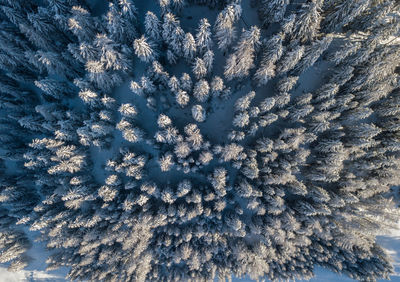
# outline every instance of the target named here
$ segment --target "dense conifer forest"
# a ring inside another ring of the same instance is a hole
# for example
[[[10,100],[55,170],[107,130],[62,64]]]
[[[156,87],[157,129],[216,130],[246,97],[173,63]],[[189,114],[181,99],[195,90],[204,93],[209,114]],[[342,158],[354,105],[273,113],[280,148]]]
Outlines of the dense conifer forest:
[[[389,255],[376,241],[376,237],[397,227],[400,217],[395,189],[400,182],[400,2],[395,0],[134,0],[0,0],[0,262],[13,271],[24,269],[32,260],[27,252],[34,245],[43,242],[49,251],[47,270],[67,267],[69,281],[211,281],[235,276],[275,280],[311,278],[317,265],[365,282],[390,277],[394,270]]]

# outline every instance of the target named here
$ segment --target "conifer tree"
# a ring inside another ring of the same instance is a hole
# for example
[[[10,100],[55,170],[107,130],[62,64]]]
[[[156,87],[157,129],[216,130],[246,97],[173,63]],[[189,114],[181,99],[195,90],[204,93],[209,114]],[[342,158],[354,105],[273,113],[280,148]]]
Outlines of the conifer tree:
[[[211,91],[213,96],[217,96],[217,97],[221,95],[221,94],[224,89],[224,83],[222,78],[218,76],[214,76],[211,82]]]
[[[369,4],[370,4],[370,0],[362,0],[358,1],[345,1],[339,4],[334,7],[335,10],[327,15],[323,22],[323,23],[328,31],[335,31],[339,30],[344,26],[348,24],[352,21],[358,16],[365,10],[366,10]]]
[[[214,26],[215,36],[217,40],[218,48],[224,51],[229,47],[236,37],[236,33],[234,25],[241,15],[242,11],[240,4],[232,3],[225,7],[225,9],[218,14],[216,21]]]
[[[146,14],[144,22],[145,28],[145,32],[147,36],[156,42],[158,42],[161,38],[161,25],[160,21],[156,15],[153,12],[149,11]]]
[[[238,99],[235,104],[235,111],[246,111],[250,106],[251,101],[253,100],[256,94],[254,91],[252,91],[250,92],[244,96]]]
[[[146,37],[142,36],[141,38],[137,39],[135,39],[133,45],[135,52],[136,55],[144,62],[148,62],[152,60],[154,60],[157,55],[154,50],[154,46],[152,46],[152,43],[149,43]]]
[[[187,32],[183,41],[183,53],[185,58],[190,61],[195,56],[196,52],[196,42],[192,34]]]
[[[181,84],[181,88],[186,91],[191,91],[192,87],[192,80],[189,74],[185,73],[183,73],[180,79]]]
[[[326,37],[316,41],[310,46],[305,50],[305,53],[302,59],[296,67],[296,71],[301,72],[299,73],[303,72],[314,64],[319,58],[322,54],[329,46],[333,39],[331,36],[326,36]]]
[[[207,73],[207,68],[205,63],[203,59],[199,58],[195,58],[192,70],[194,75],[195,75],[197,79],[203,78]]]
[[[205,121],[206,117],[206,115],[205,111],[201,105],[194,105],[192,108],[192,115],[194,119],[198,122],[202,122]]]
[[[254,63],[255,53],[259,45],[260,31],[257,27],[253,26],[248,30],[243,33],[240,40],[235,48],[235,53],[231,54],[227,61],[224,71],[224,75],[228,80],[232,80],[234,78],[242,78],[248,75],[250,69],[254,67]]]
[[[233,125],[237,127],[244,127],[249,124],[249,116],[247,112],[242,112],[235,115],[235,116],[233,120]]]
[[[194,85],[193,94],[196,99],[200,102],[204,102],[208,99],[209,95],[210,89],[208,82],[205,80],[200,80]]]
[[[135,6],[132,1],[128,0],[120,1],[117,3],[119,4],[109,3],[109,10],[106,16],[107,25],[107,29],[110,34],[112,39],[117,42],[120,42],[125,44],[129,44],[137,35],[136,24],[137,26],[137,10]]]
[[[266,42],[262,48],[263,49],[261,61],[260,65],[256,71],[254,77],[258,82],[258,84],[262,85],[266,84],[269,80],[275,76],[276,70],[275,72],[276,67],[275,64],[281,57],[283,53],[282,39],[282,35],[278,35],[280,34],[274,36]]]
[[[277,74],[282,74],[287,72],[294,68],[301,59],[303,56],[305,48],[303,45],[297,45],[293,50],[289,51],[285,54],[283,55],[281,60],[277,62],[277,66],[276,68]]]
[[[260,18],[262,22],[264,25],[268,25],[270,23],[278,22],[282,21],[283,18],[285,14],[289,1],[287,0],[274,0],[270,1],[268,0],[264,0],[260,2],[259,12]]]
[[[77,36],[80,42],[88,41],[90,42],[94,37],[96,30],[96,24],[90,16],[90,13],[84,8],[80,6],[73,6],[71,11],[72,15],[68,20],[68,26],[71,31]]]
[[[199,26],[197,31],[195,40],[196,42],[197,49],[199,54],[204,54],[206,51],[211,49],[213,45],[213,43],[211,35],[210,25],[207,19],[205,18],[204,18],[200,20]]]
[[[322,19],[321,10],[321,6],[323,1],[318,0],[314,0],[308,3],[304,3],[296,16],[297,20],[297,23],[291,37],[294,40],[299,40],[302,42],[310,41],[314,39],[319,31],[321,19]]]
[[[203,60],[207,69],[207,73],[210,73],[212,71],[214,59],[214,52],[210,50],[208,50],[204,55]]]
[[[176,101],[182,108],[186,106],[189,102],[190,98],[186,91],[180,90],[176,93]]]

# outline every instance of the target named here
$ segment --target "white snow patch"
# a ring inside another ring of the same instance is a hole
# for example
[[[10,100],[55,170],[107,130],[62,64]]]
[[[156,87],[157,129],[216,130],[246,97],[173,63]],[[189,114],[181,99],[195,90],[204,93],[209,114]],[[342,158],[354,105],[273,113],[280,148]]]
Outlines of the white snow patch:
[[[32,281],[48,281],[57,282],[66,281],[63,276],[59,275],[51,274],[45,271],[41,271],[33,270],[34,271],[23,270],[15,272],[11,272],[6,269],[7,268],[1,267],[0,268],[0,282],[9,282]]]

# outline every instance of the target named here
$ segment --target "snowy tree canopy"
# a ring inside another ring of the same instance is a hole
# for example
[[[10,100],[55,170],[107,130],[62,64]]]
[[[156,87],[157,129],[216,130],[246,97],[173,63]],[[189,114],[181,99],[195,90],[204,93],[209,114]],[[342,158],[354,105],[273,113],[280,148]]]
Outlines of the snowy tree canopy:
[[[0,4],[0,149],[0,262],[13,271],[33,267],[30,256],[42,240],[48,251],[47,270],[65,267],[70,281],[208,281],[248,276],[253,279],[288,280],[311,278],[317,265],[365,282],[388,278],[395,272],[389,254],[377,242],[376,237],[396,228],[400,218],[395,187],[400,185],[400,41],[400,2],[395,0],[315,0],[295,2],[286,0],[233,1],[211,0],[162,0],[158,1],[116,0],[107,1],[77,0],[18,1],[2,0]]]

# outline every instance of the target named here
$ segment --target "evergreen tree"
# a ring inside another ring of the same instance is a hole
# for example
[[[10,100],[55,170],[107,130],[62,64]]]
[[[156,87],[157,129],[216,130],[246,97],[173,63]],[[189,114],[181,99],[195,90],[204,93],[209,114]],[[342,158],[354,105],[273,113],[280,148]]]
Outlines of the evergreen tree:
[[[253,100],[256,94],[254,91],[252,91],[250,92],[244,96],[238,99],[235,104],[235,111],[246,111],[250,106],[251,101]]]
[[[147,36],[156,42],[158,42],[161,38],[161,24],[158,18],[153,12],[149,11],[146,14],[144,22],[145,28],[145,32]]]
[[[185,58],[189,61],[195,56],[196,52],[196,42],[192,34],[187,32],[183,41],[183,53]]]
[[[216,193],[220,196],[224,196],[226,193],[227,172],[225,168],[223,168],[216,168],[213,173],[210,177],[210,180],[211,184],[216,191]]]
[[[135,107],[133,105],[129,104],[122,104],[119,109],[119,111],[124,117],[128,117],[131,118],[136,116],[137,115],[137,111]]]
[[[208,99],[209,95],[210,88],[208,82],[204,80],[200,80],[194,85],[193,94],[196,99],[200,102],[204,102]]]
[[[75,90],[74,86],[69,83],[65,81],[59,81],[54,79],[48,78],[44,79],[43,79],[35,81],[35,86],[41,89],[42,90],[44,94],[48,95],[57,99],[62,99],[62,98],[70,96],[71,94],[75,92]]]
[[[297,71],[301,73],[303,72],[314,64],[322,54],[329,46],[333,39],[331,36],[326,36],[326,37],[316,41],[311,46],[306,49],[304,53],[305,53],[302,59],[296,67],[296,71]]]
[[[290,51],[283,55],[281,60],[277,62],[277,66],[276,68],[277,74],[282,74],[287,72],[294,68],[301,59],[303,56],[305,48],[303,45],[297,45],[294,49]]]
[[[186,140],[191,146],[194,150],[199,150],[203,144],[203,138],[196,124],[189,124],[185,126],[184,130],[186,135],[187,135]]]
[[[178,12],[180,12],[185,5],[185,0],[172,0],[172,5],[174,10]]]
[[[207,68],[205,63],[203,59],[199,58],[195,58],[194,63],[192,68],[193,74],[197,77],[195,78],[200,79],[204,77],[207,73]]]
[[[207,73],[210,73],[212,71],[214,59],[214,52],[210,50],[208,50],[204,55],[203,60],[207,69]]]
[[[260,19],[265,26],[266,26],[270,23],[279,22],[281,22],[285,14],[289,0],[271,0],[273,1],[266,0],[262,0],[260,4],[259,11],[259,13]]]
[[[213,96],[217,96],[217,97],[221,95],[221,94],[224,89],[224,83],[222,78],[218,76],[214,76],[211,83],[211,92]]]
[[[169,171],[173,165],[174,164],[173,159],[173,155],[170,153],[168,153],[164,155],[159,159],[159,163],[161,171],[166,172],[164,171]]]
[[[185,73],[183,73],[180,79],[181,85],[182,90],[187,91],[191,91],[192,87],[192,80],[189,74]]]
[[[98,61],[88,61],[85,66],[86,69],[88,73],[88,77],[90,81],[94,83],[97,87],[107,92],[109,92],[115,85],[120,83],[121,79],[119,75],[115,74],[115,75],[110,72],[106,70],[105,66],[102,62]]]
[[[236,37],[236,33],[234,25],[236,21],[240,18],[242,11],[240,4],[232,3],[225,7],[225,9],[218,14],[216,21],[214,26],[215,36],[217,40],[218,48],[224,51],[229,47]]]
[[[172,13],[166,13],[163,17],[162,32],[162,36],[163,40],[169,44],[172,40],[173,36],[175,30],[179,27],[180,23]]]
[[[242,78],[248,75],[250,69],[254,67],[254,61],[255,53],[258,47],[259,43],[260,31],[257,27],[253,26],[250,30],[244,31],[238,44],[235,48],[235,53],[231,54],[227,61],[224,71],[224,75],[228,80],[232,80],[234,78]]]
[[[299,40],[302,42],[311,41],[315,38],[319,31],[321,19],[322,19],[321,10],[321,6],[323,1],[319,0],[314,0],[310,2],[302,4],[302,6],[296,16],[297,20],[294,31],[292,32],[291,37],[294,40]]]
[[[68,26],[72,33],[77,36],[80,42],[88,41],[89,43],[94,38],[96,31],[97,25],[98,23],[91,18],[89,11],[80,6],[73,6],[71,11],[72,15],[68,20]]]
[[[291,91],[296,84],[299,78],[298,76],[287,76],[289,77],[285,77],[278,81],[277,86],[277,90],[282,93],[287,93]]]
[[[169,64],[173,65],[177,63],[177,57],[175,53],[169,49],[167,51],[167,60]]]
[[[175,93],[179,91],[180,89],[180,84],[178,79],[174,76],[172,76],[169,81],[168,85],[171,91],[171,92]]]
[[[176,101],[182,108],[186,106],[189,102],[190,98],[186,91],[180,90],[176,93],[175,99],[176,97]]]
[[[233,125],[237,127],[244,127],[248,125],[249,123],[249,118],[250,118],[247,112],[241,112],[237,114],[236,114],[233,120]]]
[[[346,42],[344,46],[337,51],[333,53],[329,54],[329,60],[333,62],[337,65],[344,61],[344,60],[358,51],[361,47],[361,43],[359,42]]]
[[[282,35],[278,35],[280,34],[274,36],[264,44],[263,48],[263,52],[260,65],[255,74],[254,77],[260,85],[266,84],[269,80],[275,76],[275,71],[276,67],[275,64],[281,57],[283,53],[282,39]]]
[[[199,26],[197,31],[195,40],[196,42],[197,49],[199,54],[204,54],[207,50],[211,50],[213,43],[211,35],[210,25],[207,19],[205,18],[204,18],[200,20]]]
[[[126,44],[129,44],[137,35],[136,24],[137,26],[137,10],[135,6],[132,1],[128,0],[124,0],[117,3],[119,4],[109,3],[109,10],[105,17],[107,24],[107,29],[111,37],[114,41],[119,42]]]
[[[201,122],[205,121],[206,117],[206,115],[205,111],[201,105],[194,105],[192,108],[192,116],[197,122]]]
[[[135,53],[143,62],[148,62],[152,60],[154,60],[157,55],[154,51],[154,46],[153,48],[152,43],[149,43],[146,37],[142,36],[141,38],[137,39],[135,39],[133,45]]]
[[[189,144],[186,142],[180,142],[179,144],[178,142],[174,149],[174,151],[175,155],[179,158],[186,158],[191,152],[191,150]]]
[[[367,9],[369,4],[370,4],[370,0],[362,0],[358,1],[354,1],[352,2],[348,1],[344,1],[333,7],[334,11],[328,14],[324,20],[323,23],[328,31],[337,31],[354,20],[358,16]]]

